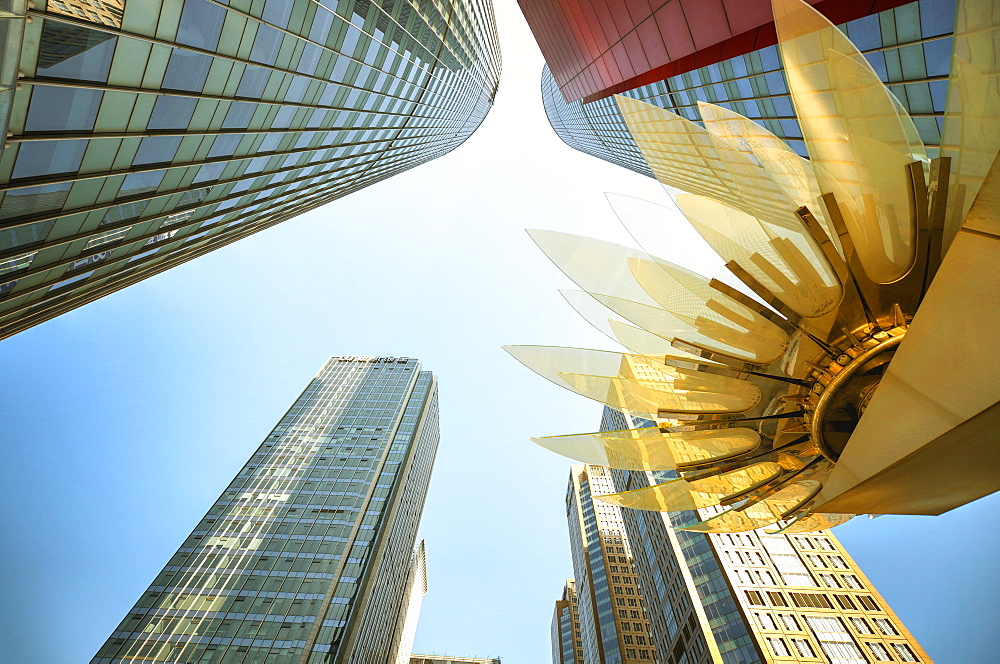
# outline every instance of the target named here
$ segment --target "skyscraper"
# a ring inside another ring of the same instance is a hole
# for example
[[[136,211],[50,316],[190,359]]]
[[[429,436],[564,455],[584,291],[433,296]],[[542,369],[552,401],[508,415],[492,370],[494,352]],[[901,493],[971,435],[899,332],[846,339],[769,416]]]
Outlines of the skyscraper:
[[[634,17],[639,27],[626,35],[596,59],[579,31],[558,20],[543,24],[537,12],[553,3],[521,3],[548,63],[542,74],[542,97],[548,119],[559,137],[571,147],[647,176],[653,176],[627,128],[612,95],[619,94],[647,102],[699,122],[698,100],[717,104],[754,120],[782,139],[803,156],[807,155],[777,47],[769,2],[682,3],[670,1],[649,16],[649,5],[628,0],[613,0],[615,20],[600,25],[620,26],[619,13]],[[821,2],[810,3],[840,25],[912,117],[924,143],[933,149],[940,145],[955,18],[955,0],[913,0],[881,3]],[[590,70],[606,71],[604,78],[583,85]],[[582,53],[572,60],[554,55],[567,51]],[[607,60],[632,63],[626,69],[608,65]]]
[[[413,563],[414,543],[439,439],[436,378],[411,358],[342,356],[329,359],[137,602],[91,662],[95,664],[142,661],[196,662],[203,664],[266,662],[381,664],[394,661],[404,633],[407,598],[415,577]]]
[[[561,599],[556,601],[551,626],[552,664],[583,664],[583,655],[579,616],[579,606],[575,580],[568,579],[564,587]]]
[[[37,5],[14,2],[14,15],[3,16],[2,49],[7,55],[0,67],[0,125],[7,133],[0,155],[0,337],[6,336],[451,151],[476,129],[493,103],[501,64],[490,0],[461,0],[400,2],[280,0],[241,2],[134,0],[55,0]]]
[[[408,580],[408,588],[405,613],[400,616],[402,623],[401,631],[402,637],[400,641],[396,658],[396,664],[405,664],[409,663],[423,599],[427,591],[426,559],[425,544],[423,539],[414,550],[412,555]]]
[[[636,577],[629,538],[624,529],[621,508],[594,500],[593,494],[614,493],[614,486],[606,468],[590,465],[574,465],[571,470],[566,499],[567,516],[578,600],[580,639],[582,643],[582,661],[588,664],[629,664],[655,660],[656,654],[648,635],[649,623]]]
[[[674,529],[703,519],[693,512],[656,512],[623,509],[624,529],[632,540],[636,567],[651,622],[650,634],[664,664],[757,664],[791,661],[817,661],[863,664],[867,662],[931,662],[927,655],[829,530],[797,535],[766,534],[764,529],[739,533],[705,534]],[[638,471],[610,470],[617,491],[639,489],[668,478]],[[606,431],[644,425],[615,409],[605,408],[601,429]]]

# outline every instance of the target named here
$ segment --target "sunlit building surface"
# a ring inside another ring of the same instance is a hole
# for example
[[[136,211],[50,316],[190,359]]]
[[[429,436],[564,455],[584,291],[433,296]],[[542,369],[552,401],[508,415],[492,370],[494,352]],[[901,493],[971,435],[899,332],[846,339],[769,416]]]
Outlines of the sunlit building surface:
[[[657,656],[649,635],[649,621],[635,571],[630,543],[624,527],[621,507],[593,500],[594,494],[614,493],[614,486],[607,468],[589,465],[573,465],[565,499],[578,604],[580,639],[582,646],[582,662],[589,664],[629,664],[654,661]]]
[[[210,664],[253,662],[384,664],[395,661],[403,636],[407,602],[422,556],[414,557],[414,544],[439,438],[437,386],[435,377],[409,358],[343,356],[330,358],[171,559],[93,659],[92,664],[156,661]]]
[[[568,579],[564,587],[561,599],[556,601],[551,627],[552,664],[583,664],[583,653],[579,617],[579,606],[575,580]]]
[[[704,534],[674,529],[702,520],[698,514],[686,512],[665,513],[624,509],[624,529],[633,543],[635,565],[651,622],[650,633],[664,664],[758,664],[777,662],[825,662],[861,664],[868,662],[930,662],[930,659],[829,530],[798,535],[766,534],[762,530],[739,533]],[[610,471],[617,491],[640,489],[667,478],[663,475],[614,469]],[[645,424],[606,407],[601,430],[616,430]]]
[[[449,152],[476,130],[493,103],[500,71],[500,57],[490,0],[375,2],[367,0],[235,2],[135,0],[41,0],[28,6],[19,0],[0,19],[0,125],[7,133],[0,155],[0,337],[6,336]]]
[[[400,616],[402,623],[402,635],[395,660],[396,664],[405,664],[409,663],[423,599],[427,591],[426,558],[425,543],[422,539],[412,554],[408,582],[408,587],[405,613]]]
[[[923,141],[932,151],[940,145],[955,18],[955,0],[916,0],[870,15],[871,5],[851,2],[816,2],[816,7],[829,13],[864,54],[876,72],[911,115]],[[670,75],[654,76],[655,72],[616,86],[612,92],[657,105],[693,121],[701,121],[697,101],[714,103],[748,117],[783,139],[800,155],[806,155],[802,132],[793,107],[778,48],[772,39],[765,48],[754,48],[732,57],[719,58],[725,51],[717,49],[696,50],[693,56],[680,59],[669,68]],[[542,98],[550,124],[564,142],[576,149],[653,178],[610,92],[567,102],[553,74],[550,61],[542,73]],[[637,41],[621,47],[632,57],[645,51]],[[854,20],[839,19],[850,15],[855,12]],[[622,0],[629,7],[640,4]],[[765,1],[764,8],[769,16],[770,6]],[[673,44],[664,34],[668,49]]]

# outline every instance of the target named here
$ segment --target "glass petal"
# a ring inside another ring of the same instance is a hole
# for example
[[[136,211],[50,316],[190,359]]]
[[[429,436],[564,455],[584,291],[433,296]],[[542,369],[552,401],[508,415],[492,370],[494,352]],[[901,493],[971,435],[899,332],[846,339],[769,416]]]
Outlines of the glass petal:
[[[801,0],[772,0],[779,44],[789,88],[810,157],[821,190],[837,194],[846,223],[866,272],[873,281],[887,283],[900,277],[909,269],[914,257],[915,225],[909,211],[909,183],[905,166],[915,160],[928,160],[911,118],[900,107],[864,57],[841,30]]]
[[[708,280],[700,275],[662,260],[654,258],[649,259],[629,258],[628,262],[634,278],[645,291],[665,310],[675,315],[695,322],[695,327],[708,334],[708,327],[697,325],[701,318],[725,327],[724,338],[714,337],[717,342],[725,343],[729,340],[738,340],[739,346],[747,349],[756,363],[769,364],[780,358],[788,348],[789,339],[787,334],[767,319],[711,287]]]
[[[1000,148],[1000,22],[995,19],[996,3],[992,0],[958,0],[955,33],[953,38],[954,50],[942,134],[942,156],[952,156],[952,178],[949,189],[950,208],[946,223],[944,245],[945,250],[964,221]],[[995,234],[999,232],[995,225],[993,229],[978,229]]]
[[[675,200],[687,218],[711,246],[727,261],[735,261],[784,303],[804,317],[816,317],[833,309],[840,302],[841,292],[839,285],[827,283],[796,251],[798,247],[785,245],[775,234],[769,234],[755,218],[739,210],[700,196],[681,194]]]
[[[818,199],[822,193],[809,162],[793,151],[786,142],[752,120],[720,106],[699,101],[699,111],[708,130],[737,148],[747,159],[751,159],[760,165],[778,188],[786,194],[796,207],[807,206],[843,256],[838,235],[826,219],[825,212]]]
[[[709,507],[717,504],[728,495],[738,493],[767,483],[778,477],[784,471],[778,464],[765,462],[720,475],[693,481],[679,479],[636,490],[606,495],[593,495],[596,499],[623,507],[651,511],[683,511]]]
[[[760,436],[752,429],[738,428],[715,431],[698,431],[667,434],[654,427],[647,428],[534,438],[533,442],[560,455],[585,463],[630,470],[675,470],[677,465],[726,458],[752,451],[759,445]]]
[[[732,413],[745,412],[758,404],[761,398],[761,390],[747,381],[693,371],[676,369],[676,377],[668,380],[656,380],[645,378],[634,379],[617,376],[600,376],[569,373],[559,373],[560,377],[576,392],[605,404],[619,409],[656,415],[660,411],[679,413]]]
[[[800,517],[787,526],[774,532],[786,534],[791,533],[799,533],[810,532],[829,529],[847,522],[857,515],[847,514],[835,514],[813,513]]]
[[[643,258],[647,255],[639,250],[583,236],[551,231],[529,230],[529,235],[552,262],[584,291],[605,293],[649,304],[655,304],[635,281],[630,272],[627,261],[629,257]]]
[[[746,507],[730,509],[699,523],[683,527],[683,530],[699,532],[744,532],[771,525],[781,520],[783,516],[810,499],[820,490],[822,484],[815,480],[799,480],[785,486],[770,496]]]

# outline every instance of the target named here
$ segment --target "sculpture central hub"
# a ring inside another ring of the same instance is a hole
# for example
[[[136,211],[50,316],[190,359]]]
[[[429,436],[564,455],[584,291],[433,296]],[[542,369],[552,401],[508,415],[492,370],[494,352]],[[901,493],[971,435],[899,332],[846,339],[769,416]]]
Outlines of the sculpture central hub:
[[[810,430],[812,440],[829,460],[835,461],[839,458],[873,396],[899,344],[905,335],[907,328],[901,326],[886,330],[878,330],[864,335],[844,353],[824,367],[818,365],[812,376],[814,381],[811,393],[805,406],[805,418]]]

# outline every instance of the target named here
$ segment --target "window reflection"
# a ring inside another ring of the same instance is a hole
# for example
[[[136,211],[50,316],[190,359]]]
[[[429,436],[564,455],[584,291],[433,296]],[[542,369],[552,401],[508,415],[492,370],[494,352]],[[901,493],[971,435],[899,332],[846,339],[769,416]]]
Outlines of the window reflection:
[[[119,197],[123,198],[155,192],[166,175],[166,170],[154,171],[128,174],[119,190]]]
[[[61,209],[69,193],[72,183],[60,183],[8,190],[5,194],[0,205],[0,219],[9,219]]]
[[[198,102],[196,98],[162,95],[157,98],[147,127],[154,130],[183,129],[187,128]]]
[[[78,131],[92,131],[103,95],[103,91],[79,88],[47,86],[34,86],[25,127],[25,132]]]
[[[202,91],[213,60],[211,56],[191,52],[180,49],[174,49],[171,54],[161,88],[168,89],[198,92]]]
[[[37,66],[37,76],[103,82],[107,81],[117,38],[111,35],[80,27],[45,20],[42,33]]]
[[[147,137],[143,139],[133,160],[133,166],[163,163],[171,162],[183,138],[179,136],[156,136],[154,137]]]
[[[206,0],[185,0],[176,40],[179,43],[206,50],[213,51],[217,48],[226,14],[226,10],[218,5],[211,3]]]
[[[80,140],[59,140],[22,142],[19,148],[13,172],[13,179],[64,174],[77,172],[89,141],[82,139]]]

